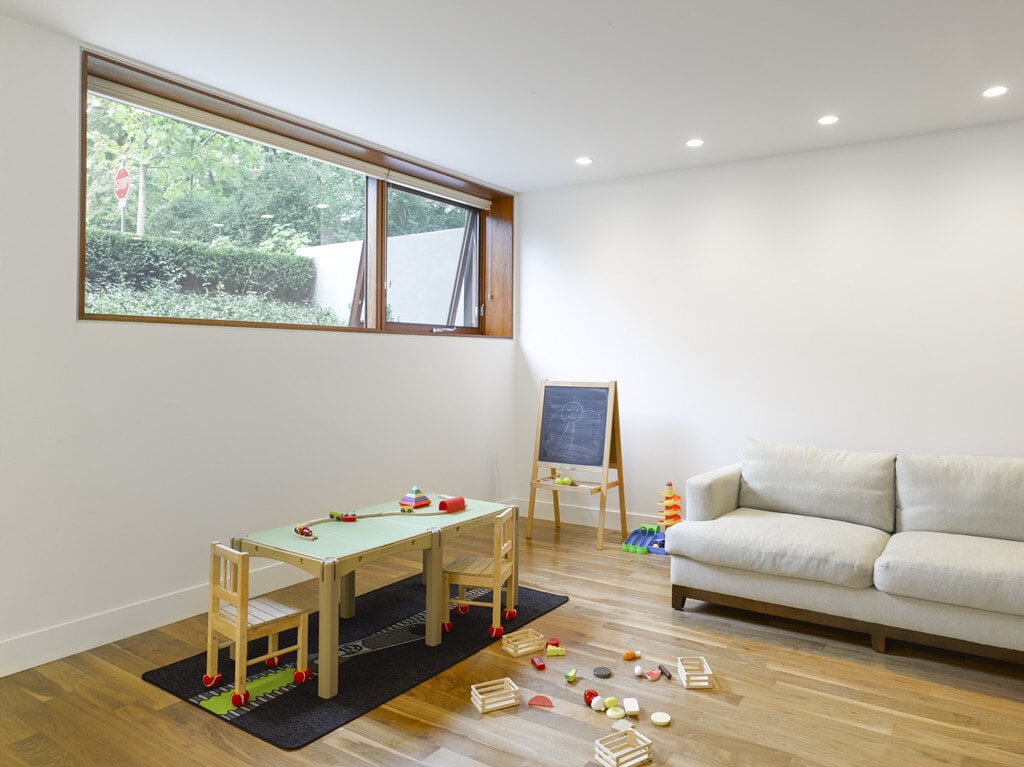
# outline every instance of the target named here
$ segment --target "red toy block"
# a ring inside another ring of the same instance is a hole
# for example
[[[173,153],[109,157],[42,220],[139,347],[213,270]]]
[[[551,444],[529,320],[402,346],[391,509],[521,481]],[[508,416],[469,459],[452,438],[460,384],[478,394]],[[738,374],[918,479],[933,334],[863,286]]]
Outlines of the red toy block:
[[[460,511],[465,510],[466,504],[464,497],[457,496],[442,500],[439,503],[439,510],[449,513],[454,513]]]
[[[542,670],[546,668],[545,662],[539,657],[536,656],[531,659],[531,662],[537,670]]]

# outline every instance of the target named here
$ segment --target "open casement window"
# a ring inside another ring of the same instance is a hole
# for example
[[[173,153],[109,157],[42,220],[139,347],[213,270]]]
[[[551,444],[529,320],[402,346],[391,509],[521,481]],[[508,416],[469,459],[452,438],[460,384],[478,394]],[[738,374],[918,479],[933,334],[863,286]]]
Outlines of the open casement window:
[[[475,209],[389,183],[387,191],[386,254],[385,290],[386,304],[385,322],[389,326],[426,325],[435,333],[478,328],[481,310],[479,299],[480,259],[480,212]]]
[[[80,318],[438,334],[511,336],[513,202],[511,196],[360,144],[322,128],[86,51],[83,56]]]

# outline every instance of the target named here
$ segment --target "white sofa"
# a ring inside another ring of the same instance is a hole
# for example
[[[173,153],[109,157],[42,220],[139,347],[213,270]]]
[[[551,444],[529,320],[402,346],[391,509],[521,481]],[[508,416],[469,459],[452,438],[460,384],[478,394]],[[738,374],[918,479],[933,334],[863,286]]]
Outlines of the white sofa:
[[[685,519],[666,530],[666,552],[671,555],[672,607],[682,610],[687,598],[867,633],[876,651],[885,652],[887,638],[902,640],[1024,663],[1024,459],[864,453],[774,444],[748,438],[741,463],[699,475],[687,481]]]

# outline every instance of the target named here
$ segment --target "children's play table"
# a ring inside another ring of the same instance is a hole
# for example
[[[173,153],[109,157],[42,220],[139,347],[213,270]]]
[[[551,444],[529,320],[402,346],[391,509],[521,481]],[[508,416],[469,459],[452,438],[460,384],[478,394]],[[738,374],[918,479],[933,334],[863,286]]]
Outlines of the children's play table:
[[[441,643],[441,624],[447,617],[442,575],[443,547],[446,542],[474,528],[492,523],[494,517],[511,507],[503,504],[466,499],[466,509],[453,513],[437,513],[444,496],[428,494],[431,504],[412,513],[400,513],[398,500],[347,513],[355,515],[355,521],[318,521],[309,527],[316,539],[301,537],[295,533],[294,524],[249,534],[233,539],[234,547],[251,555],[283,561],[313,575],[319,582],[319,654],[318,693],[321,698],[334,697],[338,691],[338,665],[335,652],[339,646],[339,621],[329,619],[333,614],[347,619],[355,614],[355,571],[361,566],[385,557],[408,551],[422,551],[426,608],[426,645],[435,646]],[[518,562],[512,588],[518,588]],[[518,604],[517,593],[513,593],[513,604]]]

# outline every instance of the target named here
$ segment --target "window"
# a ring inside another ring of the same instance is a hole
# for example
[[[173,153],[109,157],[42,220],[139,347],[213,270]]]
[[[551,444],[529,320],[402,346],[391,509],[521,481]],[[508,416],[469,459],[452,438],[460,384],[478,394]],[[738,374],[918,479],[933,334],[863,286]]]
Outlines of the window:
[[[93,319],[338,329],[384,332],[475,334],[511,337],[511,198],[499,192],[363,146],[322,129],[86,52],[83,103],[82,242],[79,317]]]

